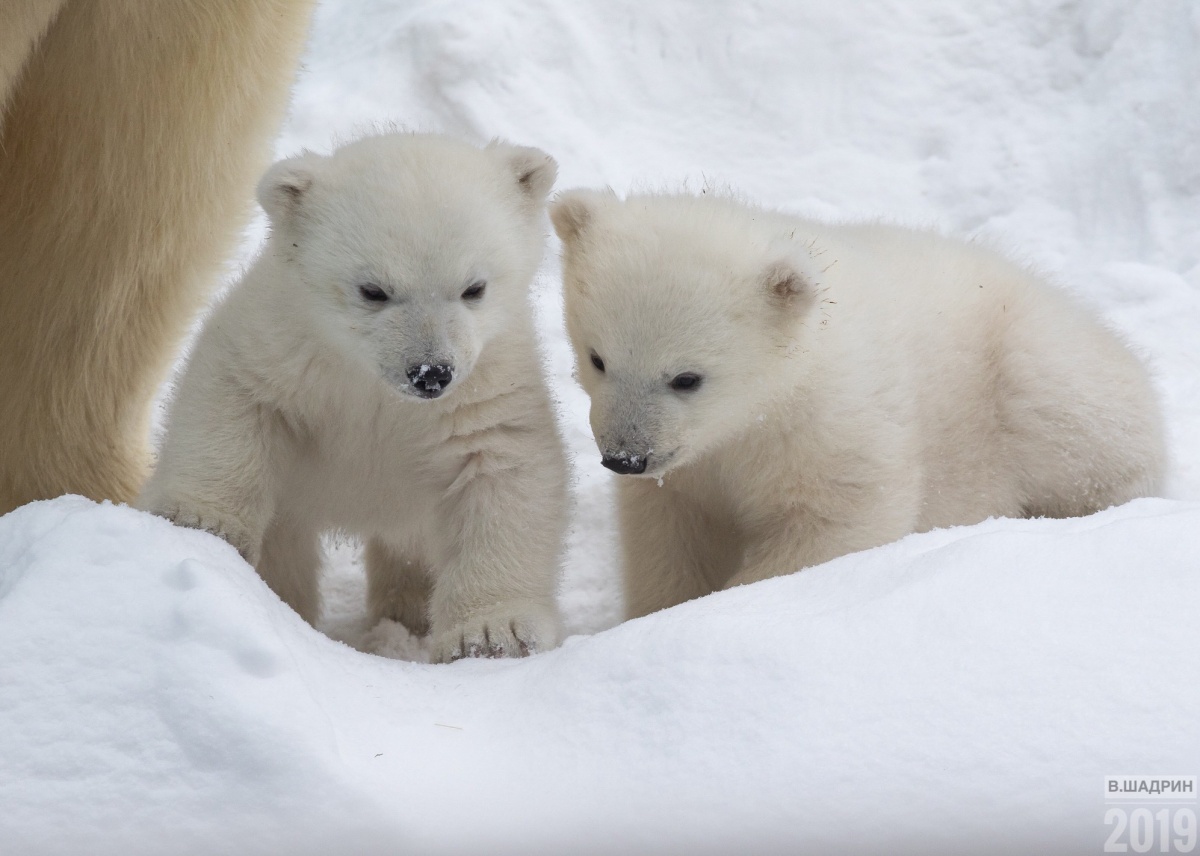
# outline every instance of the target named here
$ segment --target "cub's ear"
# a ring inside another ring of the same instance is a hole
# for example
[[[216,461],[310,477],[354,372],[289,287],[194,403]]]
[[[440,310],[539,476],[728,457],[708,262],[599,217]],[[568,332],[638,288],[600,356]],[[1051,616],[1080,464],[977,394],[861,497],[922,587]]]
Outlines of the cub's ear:
[[[777,256],[761,270],[760,281],[770,302],[777,307],[793,311],[805,311],[816,302],[818,286],[817,276],[819,272],[810,256],[800,248],[788,248],[792,251]]]
[[[268,169],[257,186],[257,199],[268,215],[273,224],[279,225],[292,219],[302,206],[304,197],[312,186],[318,166],[325,158],[310,152],[306,152],[296,157],[277,162]]]
[[[557,176],[557,163],[554,158],[537,148],[511,145],[494,141],[488,147],[499,152],[514,179],[522,197],[531,207],[539,209],[545,201]]]
[[[558,193],[549,207],[549,215],[557,235],[564,244],[570,244],[575,241],[590,227],[601,204],[608,198],[615,196],[610,189],[607,193],[586,189],[574,189]]]

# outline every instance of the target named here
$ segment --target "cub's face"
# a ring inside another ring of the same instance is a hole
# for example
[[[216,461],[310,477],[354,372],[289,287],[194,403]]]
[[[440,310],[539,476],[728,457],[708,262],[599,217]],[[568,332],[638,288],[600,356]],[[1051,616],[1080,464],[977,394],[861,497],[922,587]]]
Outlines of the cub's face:
[[[578,379],[591,398],[590,423],[605,466],[620,474],[658,477],[737,437],[756,416],[756,410],[790,384],[798,342],[798,329],[813,299],[811,259],[794,247],[754,242],[751,237],[713,228],[711,218],[702,216],[705,200],[682,197],[634,197],[623,203],[610,194],[574,190],[559,197],[551,207],[551,217],[564,246],[564,287],[567,330],[576,354]]]
[[[305,303],[315,330],[413,400],[431,400],[452,393],[471,373],[489,343],[525,311],[528,287],[540,261],[543,244],[541,213],[556,171],[555,162],[539,150],[494,144],[482,150],[441,136],[392,134],[360,140],[325,158],[309,155],[276,164],[260,184],[259,197],[271,217],[274,249],[299,278],[297,298]]]

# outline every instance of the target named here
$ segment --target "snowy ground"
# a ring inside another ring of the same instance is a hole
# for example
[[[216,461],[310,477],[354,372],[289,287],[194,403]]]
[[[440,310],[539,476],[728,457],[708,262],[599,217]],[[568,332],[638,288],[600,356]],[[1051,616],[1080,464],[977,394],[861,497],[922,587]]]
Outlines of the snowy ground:
[[[364,627],[354,545],[332,544],[323,635],[302,624],[221,541],[124,510],[69,498],[27,507],[0,520],[0,854],[814,852],[1101,853],[1106,837],[1104,775],[1200,775],[1200,168],[1200,8],[1187,0],[1029,4],[1023,0],[703,3],[516,0],[411,3],[350,0],[322,5],[279,154],[319,149],[379,122],[540,145],[560,160],[560,186],[732,186],[760,201],[825,218],[883,217],[988,239],[1047,272],[1096,306],[1152,364],[1167,410],[1174,459],[1166,496],[1076,521],[1000,521],[917,536],[783,579],[724,593],[619,626],[609,476],[599,465],[561,327],[556,262],[549,256],[536,295],[547,360],[576,467],[576,513],[561,600],[573,635],[560,650],[525,661],[423,665],[421,645],[397,626]],[[261,237],[261,222],[250,230],[241,264]]]

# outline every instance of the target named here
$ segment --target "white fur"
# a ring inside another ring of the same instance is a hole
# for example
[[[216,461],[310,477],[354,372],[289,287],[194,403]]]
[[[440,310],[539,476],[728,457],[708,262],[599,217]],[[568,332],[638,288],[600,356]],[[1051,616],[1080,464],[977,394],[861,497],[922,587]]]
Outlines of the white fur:
[[[579,380],[592,399],[591,423],[600,451],[620,464],[648,463],[643,475],[621,475],[618,488],[628,612],[637,616],[725,587],[781,575],[930,528],[973,523],[991,516],[1080,516],[1157,490],[1166,460],[1160,411],[1145,370],[1120,341],[1069,297],[988,249],[924,232],[882,225],[826,225],[711,197],[648,195],[619,200],[612,192],[572,191],[553,202],[550,215],[564,244],[565,316],[577,358]],[[695,392],[674,391],[667,382],[686,371],[704,377]],[[605,362],[603,374],[590,363],[593,353]]]
[[[555,596],[566,510],[566,466],[537,352],[527,291],[543,251],[542,212],[557,166],[538,150],[497,144],[480,149],[436,135],[397,135],[366,137],[324,158],[309,154],[273,165],[258,186],[273,229],[265,251],[207,323],[176,393],[158,466],[138,505],[182,524],[216,532],[240,549],[281,597],[311,623],[318,616],[318,534],[334,527],[367,538],[368,599],[372,616],[398,619],[418,633],[431,628],[435,657],[510,656],[555,646],[560,631]],[[454,376],[441,398],[417,398],[407,370],[423,363],[453,365]],[[390,300],[367,302],[359,291],[365,283],[384,288]],[[487,287],[478,302],[463,299],[463,290],[484,280]]]

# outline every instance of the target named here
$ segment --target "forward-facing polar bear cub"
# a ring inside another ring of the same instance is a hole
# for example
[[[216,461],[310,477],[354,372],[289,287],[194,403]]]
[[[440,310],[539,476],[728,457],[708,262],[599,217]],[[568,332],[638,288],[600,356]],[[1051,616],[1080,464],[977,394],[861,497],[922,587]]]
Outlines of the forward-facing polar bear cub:
[[[581,383],[591,398],[591,423],[605,466],[622,474],[618,494],[628,612],[634,617],[719,589],[791,572],[930,528],[973,523],[991,516],[1080,516],[1157,490],[1166,457],[1159,407],[1144,369],[1115,336],[1067,296],[989,250],[933,234],[882,225],[826,225],[711,197],[648,195],[619,200],[612,192],[572,191],[551,203],[551,218],[564,246],[565,310]]]
[[[263,253],[208,321],[177,388],[157,469],[138,501],[139,507],[222,536],[239,549],[280,596],[311,623],[318,616],[319,533],[335,528],[365,537],[369,608],[374,617],[392,617],[419,633],[432,630],[434,657],[514,656],[555,646],[560,631],[555,596],[566,517],[566,463],[537,354],[528,289],[542,256],[544,202],[557,172],[554,160],[539,150],[494,144],[481,149],[441,136],[389,134],[359,140],[326,157],[307,154],[275,164],[259,183],[258,197],[271,220],[271,236]]]

